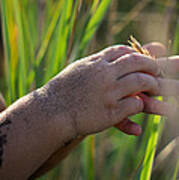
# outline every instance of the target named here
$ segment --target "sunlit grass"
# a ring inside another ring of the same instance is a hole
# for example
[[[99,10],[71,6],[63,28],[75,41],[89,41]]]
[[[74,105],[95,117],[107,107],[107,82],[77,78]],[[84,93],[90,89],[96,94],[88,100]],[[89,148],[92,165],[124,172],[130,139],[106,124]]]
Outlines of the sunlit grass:
[[[162,121],[161,123],[162,117],[155,115],[157,116],[151,116],[149,119],[148,126],[146,130],[147,131],[149,132],[148,142],[147,147],[145,153],[145,157],[142,165],[142,169],[140,179],[141,180],[146,179],[144,180],[149,180],[151,179],[152,169],[154,161],[154,158],[157,147],[157,145],[161,131],[162,125]]]

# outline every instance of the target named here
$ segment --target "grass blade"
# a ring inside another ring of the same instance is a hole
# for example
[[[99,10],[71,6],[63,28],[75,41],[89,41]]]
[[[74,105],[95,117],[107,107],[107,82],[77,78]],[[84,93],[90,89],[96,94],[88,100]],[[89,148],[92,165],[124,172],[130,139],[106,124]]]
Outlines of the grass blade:
[[[93,135],[88,137],[87,137],[83,143],[82,146],[83,144],[82,164],[84,173],[84,177],[83,178],[87,180],[94,180],[95,178],[95,173],[94,164],[95,160],[94,162],[95,156],[94,158],[95,154],[95,136]]]
[[[19,60],[19,85],[19,98],[27,93],[26,83],[27,69],[25,59],[26,59],[25,54],[25,44],[23,28],[22,21],[20,6],[20,4],[18,0],[13,0],[13,5],[16,21],[17,25],[18,37],[18,44]]]
[[[37,55],[36,66],[38,67],[40,64],[46,52],[50,41],[56,26],[59,18],[61,14],[61,9],[63,6],[63,1],[59,1],[58,5],[57,3],[57,9],[56,7],[55,13],[52,19],[46,34],[39,51]]]
[[[16,89],[15,85],[16,75],[17,57],[17,53],[16,48],[17,50],[16,39],[16,28],[13,17],[13,13],[12,12],[13,10],[11,2],[3,0],[1,2],[1,14],[2,20],[3,38],[4,46],[6,65],[6,74],[7,86],[8,88],[6,100],[8,105],[15,101],[16,97]]]
[[[57,37],[56,43],[54,49],[55,47],[55,53],[54,57],[49,63],[45,78],[45,81],[49,80],[49,78],[53,76],[61,70],[65,63],[67,50],[67,48],[68,38],[70,34],[70,20],[73,12],[72,9],[73,5],[73,1],[72,0],[68,0],[64,2],[64,5],[62,10],[61,15],[59,22],[59,23],[57,26],[57,33],[56,37]],[[62,66],[61,67],[61,68],[58,67]]]
[[[12,95],[13,97],[12,93],[11,80],[10,71],[11,73],[10,62],[10,44],[9,39],[8,24],[7,19],[6,2],[8,1],[2,0],[1,3],[1,11],[2,23],[3,31],[4,43],[5,51],[5,55],[7,66],[8,67],[7,70],[7,82],[9,91],[8,92],[8,96],[7,100],[8,100],[7,102],[9,105],[11,101],[12,103]]]
[[[101,1],[96,10],[95,12],[93,7],[91,13],[93,13],[91,18],[90,19],[84,32],[84,35],[81,41],[80,48],[80,52],[79,54],[81,55],[86,47],[89,41],[90,41],[97,29],[107,10],[110,4],[111,0],[105,0]],[[96,2],[94,0],[94,2],[96,6]]]
[[[145,155],[142,167],[141,175],[140,176],[140,180],[150,180],[151,176],[152,168],[155,154],[158,141],[161,129],[161,121],[162,117],[157,115],[151,115],[150,117],[148,129],[149,133],[150,133]],[[157,98],[160,99],[161,101],[161,98]]]

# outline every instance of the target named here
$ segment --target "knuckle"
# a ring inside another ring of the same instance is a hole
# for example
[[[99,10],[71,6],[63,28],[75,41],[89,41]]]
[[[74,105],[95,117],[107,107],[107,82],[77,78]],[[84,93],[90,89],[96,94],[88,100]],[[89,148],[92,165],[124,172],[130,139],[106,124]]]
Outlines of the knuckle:
[[[117,115],[118,119],[118,120],[126,118],[128,116],[136,114],[143,111],[144,107],[143,101],[138,97],[129,97],[129,98],[122,100],[119,104],[119,108],[117,114],[114,110],[113,118],[116,118]]]
[[[146,86],[147,84],[146,80],[142,74],[140,73],[135,73],[134,78],[135,81],[137,85],[138,86],[143,87],[141,86]]]
[[[110,56],[112,56],[117,50],[118,49],[114,46],[112,46],[107,48],[103,51],[102,55],[103,53],[103,59],[104,59],[108,60]]]
[[[132,53],[130,59],[131,63],[134,65],[141,67],[145,67],[146,64],[146,66],[150,64],[151,60],[150,58],[145,56],[146,55],[142,55],[137,53]]]
[[[139,67],[137,68],[141,67],[142,68],[143,67],[144,69],[145,65],[146,65],[150,62],[146,61],[145,62],[145,58],[141,56],[142,55],[136,53],[132,53],[129,57],[129,62],[131,65],[132,66],[136,66],[136,68]]]
[[[143,102],[140,98],[136,97],[131,97],[129,104],[130,108],[129,110],[131,114],[141,112],[143,110],[144,106]]]
[[[102,53],[104,56],[109,55],[115,51],[116,47],[115,46],[111,46],[109,47],[108,47],[102,51]]]
[[[150,89],[154,87],[155,86],[153,77],[149,75],[142,73],[135,73],[134,80],[135,81],[137,86],[145,89]]]
[[[137,63],[139,59],[139,55],[137,53],[134,53],[130,54],[130,57],[131,61],[135,62],[136,63]]]
[[[152,93],[158,92],[159,86],[159,82],[154,77],[147,74],[141,73],[135,73],[134,80],[136,84],[136,85],[139,89],[142,88],[144,90],[154,92]]]
[[[128,53],[132,51],[130,47],[125,45],[115,45],[111,46],[107,48],[100,52],[105,56],[106,55],[110,55],[115,53],[119,51]]]

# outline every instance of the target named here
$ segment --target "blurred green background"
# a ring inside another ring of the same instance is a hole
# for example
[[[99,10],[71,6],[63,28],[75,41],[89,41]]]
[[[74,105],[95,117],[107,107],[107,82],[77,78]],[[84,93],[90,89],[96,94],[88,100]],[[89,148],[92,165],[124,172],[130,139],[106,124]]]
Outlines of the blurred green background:
[[[171,54],[179,54],[179,2],[175,0],[75,0],[1,0],[0,4],[1,22],[0,57],[0,90],[5,97],[8,105],[12,103],[17,99],[36,88],[40,87],[70,63],[80,58],[96,52],[104,48],[114,44],[127,44],[130,35],[134,36],[143,44],[153,41],[158,41],[163,43],[167,46],[168,50],[167,56]],[[179,128],[178,117],[165,119],[159,116],[151,116],[144,114],[139,114],[132,119],[142,125],[143,129],[143,133],[140,137],[128,136],[113,128],[97,135],[88,136],[64,161],[60,162],[58,166],[47,174],[39,179],[44,180],[78,180],[82,179],[89,180],[109,180],[146,180],[150,179],[157,180],[174,180],[179,179],[178,168],[179,170],[179,143],[178,132]],[[174,99],[170,99],[172,103],[177,103]]]

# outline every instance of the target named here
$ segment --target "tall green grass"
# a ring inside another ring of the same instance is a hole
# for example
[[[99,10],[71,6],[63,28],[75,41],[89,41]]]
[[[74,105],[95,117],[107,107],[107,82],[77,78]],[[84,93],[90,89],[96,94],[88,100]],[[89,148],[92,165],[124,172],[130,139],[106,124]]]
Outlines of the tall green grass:
[[[30,0],[1,0],[0,4],[3,35],[4,50],[6,66],[6,85],[7,87],[5,96],[8,106],[22,96],[35,89],[40,87],[69,64],[79,58],[87,55],[89,45],[104,17],[112,1],[110,0],[95,0],[91,1],[73,0],[48,0],[44,1]],[[39,179],[43,180],[60,179],[86,179],[90,180],[97,179],[102,179],[106,180],[110,179],[133,180],[147,180],[151,179],[154,162],[157,146],[162,135],[163,126],[165,122],[160,116],[151,116],[141,113],[131,118],[143,127],[143,134],[139,137],[128,136],[113,128],[97,135],[92,135],[85,139],[81,145],[71,153],[66,160],[62,162],[54,169],[47,174]],[[177,25],[173,48],[176,55],[179,51],[179,26]],[[172,173],[173,179],[177,178],[178,162]],[[135,2],[129,1],[125,1],[126,5],[124,8],[128,9]],[[129,25],[133,18],[129,18],[127,22]],[[120,35],[124,33],[124,29],[120,29]],[[142,1],[146,5],[151,1]],[[129,17],[133,17],[131,12]]]
[[[4,47],[7,65],[7,77],[8,91],[7,99],[9,104],[16,100],[18,98],[24,95],[32,89],[42,86],[46,82],[52,77],[63,69],[68,62],[67,55],[71,53],[74,45],[79,47],[73,55],[73,61],[77,58],[81,57],[93,35],[97,29],[100,23],[103,18],[110,3],[110,0],[99,1],[97,0],[93,1],[88,10],[85,19],[82,19],[80,12],[80,8],[82,5],[82,0],[63,0],[51,2],[46,1],[42,2],[33,0],[29,2],[25,0],[20,1],[18,0],[1,0],[1,12],[3,27]],[[43,18],[39,16],[40,12],[44,14]],[[82,27],[83,27],[81,32],[77,31]],[[46,9],[42,9],[44,5]],[[39,26],[41,23],[41,29]],[[70,43],[72,47],[69,47]]]

